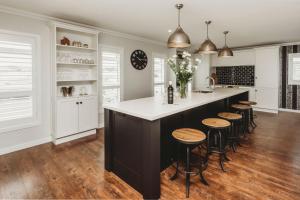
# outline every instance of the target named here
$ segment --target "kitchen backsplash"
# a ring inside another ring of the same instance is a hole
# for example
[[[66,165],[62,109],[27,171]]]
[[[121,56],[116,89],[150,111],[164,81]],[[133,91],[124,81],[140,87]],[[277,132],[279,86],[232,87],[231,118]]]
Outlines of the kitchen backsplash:
[[[255,66],[251,65],[252,66],[232,66],[220,67],[216,67],[217,84],[232,85],[250,86],[254,86],[255,84]]]

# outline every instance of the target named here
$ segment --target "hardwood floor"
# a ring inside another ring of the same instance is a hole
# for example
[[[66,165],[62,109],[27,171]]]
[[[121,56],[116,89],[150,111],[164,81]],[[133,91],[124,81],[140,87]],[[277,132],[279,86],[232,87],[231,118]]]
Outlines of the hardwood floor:
[[[244,200],[260,199],[267,200],[293,200],[300,199],[300,114],[282,112],[278,116],[264,113],[257,113],[258,117],[256,121],[258,126],[255,130],[243,143],[236,154],[229,150],[228,157],[232,160],[224,165],[228,171],[225,173],[220,170],[217,157],[212,156],[208,167],[204,174],[210,185],[206,186],[200,183],[199,177],[192,177],[192,182],[190,190],[190,199],[221,200],[225,199]],[[81,199],[85,198],[128,199],[139,199],[143,197],[115,175],[104,170],[104,152],[103,135],[101,131],[97,139],[92,138],[80,140],[55,147],[51,144],[42,145],[6,155],[0,156],[0,198],[22,199],[27,198],[35,199],[64,198],[72,198]],[[169,180],[175,169],[171,167],[161,173],[161,199],[176,199],[185,198],[185,181],[182,175],[174,181]]]

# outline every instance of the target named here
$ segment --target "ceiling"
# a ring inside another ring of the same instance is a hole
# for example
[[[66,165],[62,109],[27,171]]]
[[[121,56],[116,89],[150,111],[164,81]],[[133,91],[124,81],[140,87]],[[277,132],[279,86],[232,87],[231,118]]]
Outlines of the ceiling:
[[[211,38],[219,48],[224,44],[222,31],[226,30],[230,31],[228,38],[228,46],[236,47],[284,42],[291,42],[300,41],[300,0],[183,0],[179,1],[171,0],[1,0],[0,5],[8,6],[45,15],[101,27],[112,30],[135,35],[162,42],[166,42],[169,34],[168,29],[175,30],[177,23],[177,12],[174,6],[177,3],[183,3],[181,23],[183,28],[189,35],[193,44],[198,45],[205,39],[206,29],[204,22],[206,20],[212,20],[209,33]]]

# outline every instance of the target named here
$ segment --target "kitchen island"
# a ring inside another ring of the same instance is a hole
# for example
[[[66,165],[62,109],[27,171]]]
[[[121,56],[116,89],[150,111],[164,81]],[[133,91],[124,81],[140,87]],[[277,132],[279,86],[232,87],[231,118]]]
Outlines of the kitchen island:
[[[174,104],[166,104],[163,97],[151,97],[121,102],[104,106],[105,110],[105,169],[114,173],[142,194],[144,199],[158,199],[160,196],[160,172],[171,165],[176,153],[175,142],[171,136],[172,131],[178,128],[193,128],[205,131],[205,127],[201,124],[201,120],[208,117],[215,117],[218,112],[229,110],[231,104],[236,103],[240,100],[248,100],[248,89],[228,88],[216,88],[213,93],[190,93],[186,99],[175,100]]]

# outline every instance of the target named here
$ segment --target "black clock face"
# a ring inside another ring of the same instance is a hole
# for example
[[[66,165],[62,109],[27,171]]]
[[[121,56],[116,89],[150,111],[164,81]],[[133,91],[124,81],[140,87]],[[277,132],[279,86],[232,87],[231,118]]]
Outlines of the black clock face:
[[[147,62],[148,62],[147,56],[145,52],[141,50],[135,50],[131,55],[131,63],[134,68],[138,70],[142,70],[143,69],[147,66]]]

